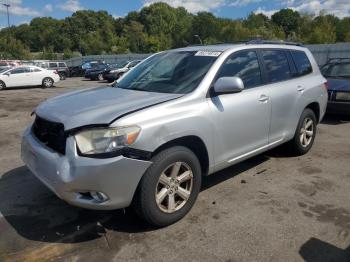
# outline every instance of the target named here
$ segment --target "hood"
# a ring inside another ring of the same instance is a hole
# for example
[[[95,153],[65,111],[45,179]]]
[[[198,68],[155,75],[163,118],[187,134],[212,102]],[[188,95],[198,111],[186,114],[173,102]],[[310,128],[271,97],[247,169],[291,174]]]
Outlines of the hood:
[[[350,79],[342,78],[327,78],[328,82],[328,90],[333,91],[346,91],[350,92]]]
[[[108,124],[117,118],[134,111],[163,102],[165,102],[182,96],[182,94],[172,94],[137,91],[130,90],[112,87],[104,87],[98,88],[77,91],[69,93],[49,99],[40,104],[35,111],[37,115],[45,119],[64,124],[65,130],[69,130],[73,128],[89,125],[100,124]]]

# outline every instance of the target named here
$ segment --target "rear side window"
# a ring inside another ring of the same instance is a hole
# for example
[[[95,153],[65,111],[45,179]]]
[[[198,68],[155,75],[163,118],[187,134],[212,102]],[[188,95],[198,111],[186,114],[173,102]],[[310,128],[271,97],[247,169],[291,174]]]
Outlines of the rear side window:
[[[262,81],[260,69],[256,52],[254,51],[243,51],[232,55],[232,56],[227,59],[220,69],[218,74],[217,79],[221,77],[239,77],[242,79],[245,88],[251,88],[262,84]]]
[[[295,50],[291,51],[291,52],[293,60],[297,69],[297,76],[302,76],[308,74],[312,72],[312,67],[310,62],[305,52],[301,51],[293,51]]]
[[[287,57],[285,51],[281,50],[264,50],[263,52],[262,50],[263,59],[267,73],[269,83],[277,82],[289,79],[291,78],[291,73]]]

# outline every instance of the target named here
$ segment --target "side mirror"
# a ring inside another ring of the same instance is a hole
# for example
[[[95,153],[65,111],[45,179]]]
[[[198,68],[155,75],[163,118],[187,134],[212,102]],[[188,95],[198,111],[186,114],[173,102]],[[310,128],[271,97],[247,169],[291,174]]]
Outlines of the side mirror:
[[[241,78],[237,77],[222,77],[218,79],[217,80],[214,85],[214,91],[217,95],[218,94],[237,93],[242,91],[244,88],[244,84]]]

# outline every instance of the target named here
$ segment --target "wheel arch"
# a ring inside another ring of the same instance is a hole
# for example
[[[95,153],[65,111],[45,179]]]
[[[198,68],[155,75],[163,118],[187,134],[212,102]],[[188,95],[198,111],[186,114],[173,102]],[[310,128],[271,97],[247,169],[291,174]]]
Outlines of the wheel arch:
[[[318,102],[313,102],[311,103],[310,103],[306,106],[304,110],[308,108],[309,109],[311,109],[314,113],[316,117],[318,124],[320,121],[320,106]]]
[[[197,157],[201,165],[202,173],[203,175],[207,175],[209,170],[209,156],[207,148],[205,144],[201,138],[197,136],[193,135],[187,135],[189,136],[185,136],[170,140],[161,145],[155,150],[152,153],[152,157],[162,151],[168,148],[175,146],[182,146],[186,147],[192,151]]]

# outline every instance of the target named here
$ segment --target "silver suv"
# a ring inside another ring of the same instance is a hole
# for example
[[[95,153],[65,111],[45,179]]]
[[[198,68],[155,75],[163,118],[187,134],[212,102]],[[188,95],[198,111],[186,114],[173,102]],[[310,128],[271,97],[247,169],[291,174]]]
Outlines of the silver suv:
[[[166,226],[182,218],[192,207],[201,188],[201,178],[287,142],[293,153],[301,155],[307,153],[313,145],[317,125],[324,115],[327,103],[326,82],[309,50],[301,46],[285,43],[252,42],[243,44],[196,46],[162,52],[149,57],[124,76],[114,86],[77,91],[46,100],[35,109],[36,119],[25,131],[22,143],[22,159],[31,171],[58,196],[71,204],[85,208],[105,210],[122,208],[132,205],[138,214],[149,223],[158,226]]]

